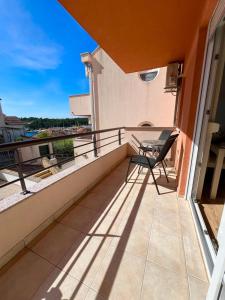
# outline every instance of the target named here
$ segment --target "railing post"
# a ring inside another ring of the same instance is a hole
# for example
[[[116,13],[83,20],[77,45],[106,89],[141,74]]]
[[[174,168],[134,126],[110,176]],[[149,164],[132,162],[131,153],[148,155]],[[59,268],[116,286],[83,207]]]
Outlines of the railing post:
[[[22,190],[22,192],[24,195],[28,193],[29,193],[29,192],[26,187],[25,181],[23,177],[22,166],[20,159],[19,152],[17,148],[14,153],[15,153],[15,158],[17,165],[16,165],[19,178]]]
[[[121,130],[119,128],[118,135],[118,142],[120,146],[121,144]]]
[[[94,152],[94,157],[98,157],[97,148],[96,134],[94,134],[93,138]]]

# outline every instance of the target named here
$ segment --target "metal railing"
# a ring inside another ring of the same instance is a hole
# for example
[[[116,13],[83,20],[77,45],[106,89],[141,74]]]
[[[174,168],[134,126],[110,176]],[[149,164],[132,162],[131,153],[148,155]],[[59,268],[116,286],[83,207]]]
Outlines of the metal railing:
[[[4,166],[0,167],[0,171],[4,169],[11,168],[15,169],[18,175],[18,178],[2,184],[0,185],[0,189],[9,185],[19,182],[21,186],[23,195],[29,193],[26,184],[25,179],[36,174],[54,167],[58,167],[86,154],[93,152],[95,158],[98,156],[98,150],[109,145],[117,142],[120,146],[124,137],[122,136],[126,133],[121,131],[125,129],[125,127],[117,127],[113,128],[82,133],[73,134],[60,136],[43,138],[32,140],[33,139],[28,140],[9,143],[0,144],[0,153],[8,152],[12,153],[13,151],[15,162],[12,163],[10,159],[8,165],[4,160]],[[26,147],[43,144],[50,143],[58,141],[84,137],[92,137],[91,141],[84,144],[72,146],[73,150],[82,147],[89,145],[93,145],[92,149],[81,153],[77,155],[74,154],[64,159],[64,157],[55,163],[47,167],[43,166],[37,170],[24,174],[23,169],[24,165],[28,163],[32,163],[45,157],[57,157],[57,153],[53,151],[47,155],[42,155],[28,160],[22,161],[20,154],[19,149]],[[99,138],[102,133],[112,132],[116,130],[116,134],[111,135],[103,138]],[[116,138],[111,141],[102,145],[98,143],[112,138]]]

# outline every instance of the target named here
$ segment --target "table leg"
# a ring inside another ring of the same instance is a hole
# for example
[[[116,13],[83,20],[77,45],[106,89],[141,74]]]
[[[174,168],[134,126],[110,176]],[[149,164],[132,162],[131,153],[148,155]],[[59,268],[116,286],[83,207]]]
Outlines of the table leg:
[[[216,165],[214,170],[212,182],[210,194],[210,199],[215,199],[216,197],[219,183],[222,167],[223,167],[224,153],[223,151],[218,151],[218,153],[216,161]]]

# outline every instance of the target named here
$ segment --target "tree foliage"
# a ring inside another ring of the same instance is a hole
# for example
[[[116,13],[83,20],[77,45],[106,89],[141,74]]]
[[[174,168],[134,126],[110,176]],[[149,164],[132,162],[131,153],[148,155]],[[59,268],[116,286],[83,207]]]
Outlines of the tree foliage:
[[[53,142],[53,150],[56,155],[72,156],[74,155],[73,142],[73,140],[71,139],[65,139],[67,140],[57,141]]]
[[[43,118],[29,117],[28,117],[21,118],[21,120],[26,123],[26,127],[31,130],[40,129],[44,129],[56,127],[70,127],[75,126],[88,125],[88,119],[86,118],[67,118],[63,119],[49,118]]]
[[[50,136],[48,133],[49,132],[43,131],[45,132],[40,132],[34,136],[37,138],[46,138]]]

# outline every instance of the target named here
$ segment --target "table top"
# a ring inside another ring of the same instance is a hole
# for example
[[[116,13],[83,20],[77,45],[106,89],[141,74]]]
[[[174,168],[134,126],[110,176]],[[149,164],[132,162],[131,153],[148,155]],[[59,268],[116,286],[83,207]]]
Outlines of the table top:
[[[144,140],[141,142],[144,147],[159,146],[163,146],[165,143],[165,141],[163,140]]]

